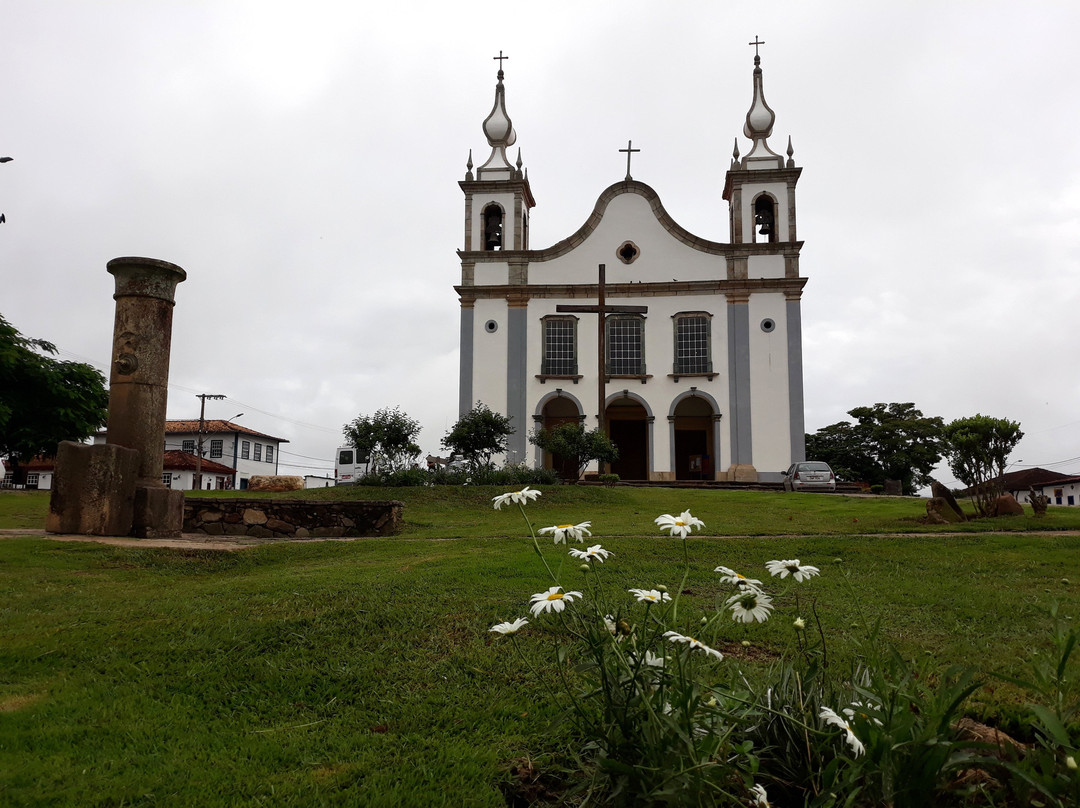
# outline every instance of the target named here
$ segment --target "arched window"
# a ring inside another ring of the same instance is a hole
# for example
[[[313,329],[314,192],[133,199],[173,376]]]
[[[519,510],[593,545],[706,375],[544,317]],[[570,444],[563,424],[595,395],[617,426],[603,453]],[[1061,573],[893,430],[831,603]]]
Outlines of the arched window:
[[[777,242],[776,205],[771,196],[763,193],[754,201],[754,218],[755,222],[754,237],[754,243],[770,243]]]
[[[492,203],[483,208],[483,234],[482,242],[485,250],[501,250],[503,246],[503,211],[499,205]]]

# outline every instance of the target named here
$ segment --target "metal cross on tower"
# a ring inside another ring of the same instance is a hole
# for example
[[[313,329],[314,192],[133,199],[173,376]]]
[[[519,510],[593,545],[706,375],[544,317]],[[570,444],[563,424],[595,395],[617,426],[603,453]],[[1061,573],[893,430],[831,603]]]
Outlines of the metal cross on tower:
[[[761,44],[765,44],[765,41],[760,41],[758,35],[755,35],[755,40],[747,44],[755,46],[755,64],[758,64],[760,59],[758,49]]]
[[[508,60],[510,58],[504,56],[501,49],[499,56],[493,58],[493,60],[499,61],[499,73],[502,74],[503,70],[503,64],[502,64],[504,60]]]
[[[606,335],[606,315],[620,313],[645,314],[648,310],[648,306],[606,306],[606,264],[599,264],[598,301],[596,305],[560,304],[556,306],[556,311],[562,313],[594,313],[598,315],[598,373],[597,377],[598,387],[598,429],[602,435],[608,436],[606,420],[606,390],[607,376],[605,339]]]
[[[631,149],[632,141],[628,139],[628,145],[626,149],[620,149],[619,153],[627,153],[627,171],[625,179],[628,181],[633,180],[630,172],[630,165],[632,153],[639,153],[641,149]]]

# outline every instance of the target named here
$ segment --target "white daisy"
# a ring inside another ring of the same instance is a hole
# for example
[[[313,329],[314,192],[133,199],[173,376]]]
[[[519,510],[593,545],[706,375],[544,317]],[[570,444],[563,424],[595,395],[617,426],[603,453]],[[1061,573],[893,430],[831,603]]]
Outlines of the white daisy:
[[[669,531],[672,537],[677,535],[684,539],[695,528],[699,529],[705,526],[702,521],[692,516],[689,511],[684,511],[679,516],[675,516],[668,514],[664,514],[653,521],[660,527],[661,531]]]
[[[721,574],[721,582],[735,585],[741,588],[752,588],[760,590],[762,586],[762,582],[757,579],[751,579],[725,566],[718,566],[713,571]]]
[[[590,546],[585,550],[580,550],[575,548],[569,550],[569,554],[573,557],[584,560],[594,559],[601,563],[609,556],[613,554],[610,551],[604,550],[600,544]]]
[[[495,632],[504,635],[510,635],[515,634],[523,627],[530,622],[525,618],[518,618],[511,622],[504,622],[497,624],[489,629],[489,632]]]
[[[560,586],[553,586],[546,592],[532,595],[530,611],[536,616],[543,612],[560,612],[564,610],[566,603],[572,603],[577,598],[583,597],[580,592],[574,591],[563,593]]]
[[[576,525],[570,524],[566,524],[542,528],[536,532],[540,534],[553,534],[554,544],[565,543],[567,538],[572,539],[578,542],[583,542],[583,536],[592,536],[588,528],[592,525],[590,520]]]
[[[864,704],[859,701],[855,701],[848,707],[841,710],[850,722],[858,715],[864,719],[873,723],[878,726],[882,726],[882,722],[877,718],[870,715],[868,711],[880,711],[880,705],[874,704]]]
[[[728,598],[725,603],[733,612],[733,619],[737,622],[749,623],[754,622],[766,622],[773,607],[771,597],[755,589],[749,588]]]
[[[751,808],[770,808],[771,805],[768,800],[765,788],[759,784],[755,784],[751,789],[752,797]]]
[[[724,657],[720,651],[713,649],[694,638],[687,635],[682,635],[674,631],[668,631],[663,634],[664,638],[674,643],[686,643],[691,650],[699,650],[707,654],[714,656],[721,661]]]
[[[808,565],[802,565],[799,559],[791,560],[774,560],[766,563],[766,568],[773,577],[779,575],[781,579],[785,578],[790,573],[797,582],[801,582],[819,574],[819,568]]]
[[[645,668],[664,668],[666,661],[664,657],[658,656],[646,649],[644,658],[641,663]],[[630,651],[627,655],[631,665],[638,665],[638,656]]]
[[[494,508],[500,510],[502,506],[512,502],[520,505],[524,505],[540,496],[541,492],[527,486],[521,490],[500,495],[493,498]]]
[[[846,720],[828,707],[823,707],[819,713],[819,717],[824,720],[826,724],[840,728],[845,731],[845,740],[855,756],[859,756],[865,751],[865,747],[855,734]]]
[[[671,598],[666,592],[660,592],[659,590],[629,589],[628,591],[635,596],[639,602],[656,603],[670,602]]]

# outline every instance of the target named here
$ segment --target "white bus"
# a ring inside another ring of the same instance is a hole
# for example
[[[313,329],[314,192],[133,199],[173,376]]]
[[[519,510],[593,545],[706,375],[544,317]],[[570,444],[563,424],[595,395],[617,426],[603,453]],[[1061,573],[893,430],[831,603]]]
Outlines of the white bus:
[[[369,470],[370,458],[363,456],[355,447],[341,447],[336,450],[335,479],[335,485],[348,485],[355,484],[359,478],[365,475]]]

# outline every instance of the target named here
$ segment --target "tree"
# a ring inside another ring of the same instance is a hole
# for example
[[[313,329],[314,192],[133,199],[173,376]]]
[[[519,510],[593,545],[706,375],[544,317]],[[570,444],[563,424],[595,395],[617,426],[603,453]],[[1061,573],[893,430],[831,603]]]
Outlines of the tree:
[[[8,455],[16,465],[38,455],[53,456],[59,442],[67,440],[81,442],[106,424],[108,410],[108,395],[105,378],[98,370],[87,364],[58,360],[49,356],[58,353],[55,345],[44,340],[26,338],[0,314],[0,455]]]
[[[584,468],[594,459],[608,464],[618,459],[618,448],[606,435],[595,429],[587,432],[581,423],[567,422],[549,429],[539,429],[529,437],[529,442],[554,456],[565,458],[576,469],[575,482],[579,479]]]
[[[871,484],[883,484],[886,479],[900,480],[905,493],[912,493],[919,488],[929,485],[932,480],[931,473],[942,457],[944,423],[940,417],[927,417],[910,403],[878,403],[868,407],[859,407],[847,412],[857,423],[841,422],[825,427],[815,434],[806,436],[807,458],[828,462],[840,476],[858,479]]]
[[[421,452],[415,440],[421,429],[419,422],[409,417],[398,408],[381,408],[373,416],[361,415],[343,427],[345,439],[364,456],[370,458],[372,472],[391,472],[407,468]]]
[[[956,478],[971,489],[971,499],[980,515],[988,515],[995,499],[1004,493],[1004,476],[1008,457],[1024,435],[1018,422],[976,414],[976,416],[957,419],[946,425],[944,434],[949,466]]]
[[[473,470],[488,466],[493,455],[505,451],[508,437],[516,431],[510,424],[511,419],[490,409],[481,402],[477,402],[473,409],[461,416],[441,442],[442,447],[462,456]]]

